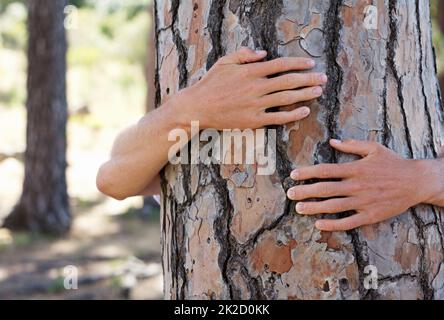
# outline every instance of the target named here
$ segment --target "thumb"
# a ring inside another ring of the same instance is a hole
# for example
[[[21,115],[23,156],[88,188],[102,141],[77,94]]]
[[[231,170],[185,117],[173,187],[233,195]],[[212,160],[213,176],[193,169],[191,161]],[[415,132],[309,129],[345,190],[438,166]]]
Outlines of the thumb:
[[[261,61],[262,60],[267,56],[267,52],[265,50],[261,50],[255,51],[249,48],[243,47],[241,49],[224,57],[223,57],[221,62],[225,64],[243,64]]]
[[[368,141],[363,141],[351,140],[343,141],[332,139],[330,142],[331,146],[337,150],[346,153],[358,155],[362,157],[366,157],[377,149],[378,145],[377,143]]]

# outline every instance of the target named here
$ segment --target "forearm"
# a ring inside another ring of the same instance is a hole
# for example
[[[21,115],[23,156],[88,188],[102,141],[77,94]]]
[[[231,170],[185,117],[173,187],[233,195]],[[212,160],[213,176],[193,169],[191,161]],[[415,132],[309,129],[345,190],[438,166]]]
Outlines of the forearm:
[[[111,158],[100,168],[97,179],[98,188],[104,193],[117,199],[123,199],[140,194],[144,194],[150,190],[156,190],[152,183],[158,181],[157,177],[160,171],[168,163],[168,154],[171,148],[175,148],[172,152],[177,152],[183,145],[179,144],[175,141],[168,141],[168,136],[171,130],[182,128],[189,131],[184,125],[185,122],[181,122],[182,118],[179,120],[177,110],[177,98],[169,100],[166,104],[144,116],[136,125],[130,127],[120,134],[115,141],[111,154]]]
[[[427,189],[427,199],[423,202],[425,203],[441,207],[444,207],[444,158],[437,158],[439,159],[427,160],[421,160],[422,170],[418,173],[422,178],[422,188]]]
[[[117,199],[123,199],[131,196],[150,193],[157,189],[154,181],[168,160],[168,155],[174,156],[197,132],[190,133],[191,120],[197,121],[202,129],[210,128],[218,130],[231,129],[254,129],[270,125],[278,125],[298,121],[308,116],[311,111],[305,106],[288,111],[266,112],[271,108],[296,104],[300,102],[314,100],[322,95],[322,87],[328,80],[326,74],[310,73],[288,73],[292,71],[313,69],[315,63],[312,59],[298,58],[282,58],[269,61],[262,61],[268,54],[264,51],[255,51],[245,48],[219,59],[203,78],[192,86],[181,91],[170,99],[167,104],[146,115],[137,125],[129,128],[117,138],[113,148],[110,160],[100,168],[97,179],[98,188],[104,193]],[[185,129],[185,132],[173,132],[181,136],[179,141],[169,141],[168,137],[173,129]]]

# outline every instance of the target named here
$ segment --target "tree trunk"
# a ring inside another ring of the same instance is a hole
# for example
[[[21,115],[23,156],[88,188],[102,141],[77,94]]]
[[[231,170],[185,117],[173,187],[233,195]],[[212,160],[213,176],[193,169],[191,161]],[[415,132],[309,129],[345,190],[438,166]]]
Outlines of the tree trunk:
[[[155,109],[155,97],[156,87],[155,83],[156,63],[155,39],[154,18],[154,7],[150,4],[147,9],[149,14],[150,22],[148,38],[147,49],[147,56],[145,66],[145,76],[147,84],[146,105],[146,112],[149,112]],[[157,201],[151,196],[147,197],[144,197],[144,200],[142,209],[142,213],[144,216],[148,216],[152,214],[154,210],[159,208]]]
[[[28,28],[29,38],[28,49],[27,146],[25,154],[25,176],[22,195],[20,201],[5,222],[6,227],[14,229],[20,229],[57,234],[62,234],[69,229],[71,219],[70,215],[65,173],[66,167],[66,130],[67,112],[66,89],[66,56],[67,44],[64,25],[64,9],[67,3],[63,0],[58,1],[48,0],[35,0],[28,3]]]
[[[436,1],[438,2],[436,6],[437,10],[436,16],[435,19],[437,20],[437,24],[439,28],[441,33],[444,34],[444,2],[442,1]],[[442,93],[444,89],[444,74],[441,72],[442,73],[438,74],[439,77],[440,89]]]
[[[317,70],[326,72],[330,80],[323,99],[311,103],[311,117],[298,123],[277,128],[277,172],[270,177],[255,174],[255,166],[215,165],[168,165],[163,173],[162,238],[165,297],[175,299],[212,298],[222,299],[444,299],[443,210],[428,206],[419,206],[392,220],[346,233],[319,232],[314,227],[315,218],[294,215],[295,203],[286,199],[286,190],[292,185],[288,177],[292,169],[313,164],[351,161],[352,157],[334,152],[327,143],[330,138],[373,140],[380,142],[408,158],[434,158],[438,147],[444,143],[444,116],[436,74],[431,36],[429,2],[401,0],[329,0],[285,0],[261,1],[239,0],[205,0],[185,1],[172,0],[156,2],[157,34],[157,104],[164,102],[173,93],[196,82],[220,56],[238,49],[242,45],[257,49],[266,49],[272,58],[280,56],[307,56],[317,60]],[[375,275],[373,266],[377,268],[377,281],[370,281]]]

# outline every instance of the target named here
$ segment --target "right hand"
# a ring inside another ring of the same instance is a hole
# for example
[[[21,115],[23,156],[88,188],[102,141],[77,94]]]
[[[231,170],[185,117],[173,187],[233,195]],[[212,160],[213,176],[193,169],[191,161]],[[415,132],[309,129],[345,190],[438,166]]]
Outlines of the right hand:
[[[191,121],[199,121],[200,128],[227,129],[254,129],[270,125],[279,125],[300,120],[308,116],[311,111],[306,107],[301,107],[291,111],[265,112],[268,108],[286,106],[318,98],[322,95],[322,87],[327,81],[327,75],[320,73],[292,73],[270,78],[268,76],[295,70],[305,70],[312,69],[315,64],[312,59],[304,58],[279,58],[274,60],[263,62],[268,52],[262,51],[254,51],[247,48],[243,48],[236,52],[221,58],[217,62],[200,81],[194,85],[179,92],[176,97],[180,108],[177,112],[183,124],[189,126]]]

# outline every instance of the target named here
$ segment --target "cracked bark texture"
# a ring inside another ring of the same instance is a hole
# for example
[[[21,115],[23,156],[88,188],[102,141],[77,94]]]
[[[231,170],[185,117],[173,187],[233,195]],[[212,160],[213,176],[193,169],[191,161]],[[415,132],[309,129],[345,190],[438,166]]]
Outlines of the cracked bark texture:
[[[312,113],[309,119],[277,128],[277,172],[271,176],[258,176],[254,165],[168,165],[163,172],[162,239],[165,297],[170,299],[444,299],[443,210],[427,206],[419,206],[392,220],[346,233],[324,233],[314,229],[315,218],[294,215],[294,202],[287,200],[285,192],[291,185],[288,176],[292,169],[313,164],[351,161],[352,157],[334,152],[328,145],[329,138],[376,140],[409,158],[434,158],[438,147],[444,143],[443,111],[438,83],[431,36],[429,2],[420,0],[268,0],[167,0],[155,2],[157,62],[156,76],[157,104],[163,103],[175,92],[198,81],[220,56],[235,51],[241,46],[268,50],[271,58],[282,56],[306,56],[316,59],[318,71],[327,72],[330,80],[323,99],[311,102]],[[375,265],[378,270],[378,290],[366,289],[364,285],[366,265]],[[377,24],[374,29],[365,23],[368,5],[376,7]]]

